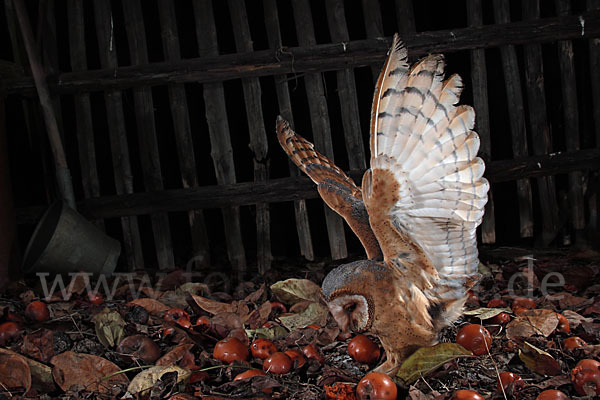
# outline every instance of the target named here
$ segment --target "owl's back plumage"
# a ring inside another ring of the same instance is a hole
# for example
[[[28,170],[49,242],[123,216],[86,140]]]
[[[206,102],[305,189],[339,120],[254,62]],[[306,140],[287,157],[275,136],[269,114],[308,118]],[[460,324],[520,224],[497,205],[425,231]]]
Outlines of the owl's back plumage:
[[[467,287],[477,276],[478,259],[476,229],[481,222],[490,184],[483,178],[484,164],[476,155],[479,148],[479,136],[473,131],[474,111],[470,106],[456,106],[462,89],[462,83],[458,74],[443,80],[444,60],[442,55],[431,55],[408,67],[406,50],[396,35],[376,86],[371,115],[370,168],[363,177],[362,190],[336,166],[317,152],[309,142],[294,133],[283,120],[278,119],[277,129],[280,142],[293,161],[319,185],[319,192],[328,205],[343,216],[363,243],[371,260],[343,265],[334,270],[325,278],[322,288],[333,315],[341,327],[361,331],[369,330],[380,338],[386,351],[387,361],[378,369],[390,372],[417,347],[434,343],[440,329],[456,320],[460,315],[466,296]],[[382,253],[383,261],[375,260]]]

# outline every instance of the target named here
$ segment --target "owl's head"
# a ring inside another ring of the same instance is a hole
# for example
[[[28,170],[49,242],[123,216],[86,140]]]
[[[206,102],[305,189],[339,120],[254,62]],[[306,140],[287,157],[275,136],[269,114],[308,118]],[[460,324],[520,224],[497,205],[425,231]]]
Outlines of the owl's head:
[[[362,332],[370,329],[375,314],[374,303],[371,296],[376,292],[372,290],[373,276],[383,278],[381,263],[369,260],[362,260],[340,266],[331,271],[326,277],[322,285],[322,289],[328,304],[331,313],[340,327],[344,331]]]
[[[362,294],[352,293],[347,290],[340,290],[333,293],[328,302],[328,306],[331,313],[341,330],[345,332],[350,331],[356,333],[360,333],[369,329],[372,325],[374,313],[374,306],[370,296],[366,296]]]

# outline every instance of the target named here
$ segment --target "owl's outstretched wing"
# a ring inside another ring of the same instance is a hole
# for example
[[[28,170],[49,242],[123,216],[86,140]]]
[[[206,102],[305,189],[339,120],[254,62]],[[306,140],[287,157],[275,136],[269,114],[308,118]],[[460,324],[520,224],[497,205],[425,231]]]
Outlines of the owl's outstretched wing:
[[[362,197],[361,190],[345,173],[326,157],[316,151],[313,144],[297,134],[290,128],[289,123],[279,116],[276,125],[278,139],[281,145],[292,161],[318,185],[318,192],[327,205],[344,218],[363,245],[369,259],[381,257],[381,250],[370,226],[368,217]]]
[[[489,185],[483,176],[484,162],[476,156],[480,143],[478,135],[472,130],[474,123],[474,110],[468,106],[457,106],[463,83],[458,75],[453,75],[444,81],[444,60],[442,55],[430,55],[409,68],[406,59],[406,50],[396,35],[386,62],[377,83],[371,114],[371,167],[363,179],[363,196],[374,232],[380,244],[386,261],[401,265],[409,281],[429,298],[438,301],[459,299],[465,296],[465,281],[477,274],[478,256],[476,241],[476,228],[481,222]]]

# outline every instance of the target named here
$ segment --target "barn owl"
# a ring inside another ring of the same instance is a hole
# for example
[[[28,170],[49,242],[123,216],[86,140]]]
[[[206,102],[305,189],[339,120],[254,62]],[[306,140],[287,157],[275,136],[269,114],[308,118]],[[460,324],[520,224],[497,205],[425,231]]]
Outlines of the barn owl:
[[[339,266],[328,274],[321,285],[331,313],[343,331],[370,332],[379,338],[386,353],[386,361],[375,370],[393,375],[403,360],[418,348],[435,344],[440,330],[454,322],[461,315],[468,288],[476,281],[478,264],[476,228],[481,222],[489,185],[483,176],[484,162],[476,156],[481,141],[473,129],[475,116],[472,107],[457,104],[462,90],[462,80],[457,74],[444,80],[444,59],[442,55],[430,55],[409,68],[406,49],[396,34],[377,82],[372,106],[370,129],[370,167],[364,175],[361,188],[337,166],[315,150],[313,144],[295,133],[280,116],[277,121],[277,133],[280,144],[294,163],[314,181],[323,200],[346,220],[365,248],[368,259]]]

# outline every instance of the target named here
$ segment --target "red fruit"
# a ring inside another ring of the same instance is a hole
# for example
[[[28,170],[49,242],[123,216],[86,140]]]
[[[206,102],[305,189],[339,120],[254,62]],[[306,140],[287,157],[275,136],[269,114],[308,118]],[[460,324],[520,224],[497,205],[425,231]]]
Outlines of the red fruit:
[[[460,330],[457,334],[456,342],[468,350],[472,351],[474,355],[482,355],[487,353],[492,343],[492,339],[490,334],[487,329],[480,325],[476,324],[469,324],[460,329]]]
[[[524,387],[524,382],[520,376],[511,372],[500,372],[496,390],[500,392],[508,390],[510,385],[512,385],[513,391],[517,390]]]
[[[276,301],[272,301],[274,302],[271,302],[271,308],[272,312],[275,311],[279,312],[280,313],[286,313],[287,311],[287,307],[286,309],[285,305],[280,302]]]
[[[171,308],[164,314],[163,318],[165,321],[177,323],[179,325],[185,328],[191,328],[191,323],[189,319],[189,314],[185,310],[178,308]]]
[[[549,389],[542,392],[536,398],[536,400],[569,400],[569,397],[561,391],[553,389]]]
[[[197,318],[195,326],[205,326],[209,327],[210,325],[210,318],[206,316],[201,316]]]
[[[397,388],[395,383],[387,374],[376,372],[371,372],[361,379],[356,388],[356,395],[359,400],[373,399],[388,400],[395,400],[397,397]]]
[[[524,307],[518,306],[513,306],[512,309],[513,313],[518,316],[519,315],[529,310],[529,309]]]
[[[374,342],[367,336],[362,334],[356,336],[349,342],[348,347],[348,352],[351,357],[355,360],[359,362],[368,364],[376,362],[379,358],[380,354],[380,350],[378,345]]]
[[[535,309],[537,306],[536,302],[532,298],[526,297],[518,297],[513,300],[512,307],[522,307],[526,309]]]
[[[292,366],[292,361],[290,357],[284,353],[280,352],[276,352],[264,361],[263,366],[263,370],[275,374],[286,374],[291,370]]]
[[[576,373],[573,380],[573,385],[577,393],[583,396],[587,395],[590,396],[595,394],[600,396],[600,370],[596,369],[583,369]]]
[[[124,338],[117,347],[117,352],[121,353],[121,357],[124,361],[131,362],[137,360],[141,360],[145,364],[152,364],[160,357],[161,353],[159,346],[154,341],[148,337],[143,335],[135,335]]]
[[[91,304],[96,305],[101,305],[103,302],[103,297],[101,293],[99,292],[88,292],[88,300]]]
[[[577,336],[573,336],[566,339],[562,343],[564,350],[569,351],[585,346],[587,344],[584,340]]]
[[[241,329],[237,328],[239,329],[234,329],[229,332],[228,337],[234,337],[236,338],[246,346],[249,346],[250,342],[248,337],[244,329]]]
[[[26,317],[33,321],[38,322],[45,322],[50,318],[50,314],[48,308],[46,304],[40,301],[33,301],[27,305],[24,313]]]
[[[19,336],[21,331],[19,326],[17,323],[9,321],[4,323],[0,324],[0,345],[5,347],[5,345]]]
[[[332,386],[326,385],[324,386],[326,398],[333,400],[355,400],[356,398],[354,392],[354,388],[352,384],[340,382],[335,382]]]
[[[260,338],[255,340],[254,340],[250,346],[251,352],[253,357],[259,358],[264,360],[269,357],[273,354],[277,352],[277,349],[274,343],[268,339]]]
[[[251,369],[246,371],[235,376],[234,381],[236,381],[249,378],[255,376],[260,375],[265,376],[266,374],[265,372],[259,369]]]
[[[452,398],[450,399],[453,400],[485,400],[483,399],[485,398],[475,391],[462,389],[463,390],[458,390],[454,393]]]
[[[495,298],[488,301],[487,306],[489,308],[502,308],[507,307],[507,303],[506,301],[502,299]]]
[[[575,368],[596,370],[600,369],[600,362],[597,361],[593,359],[584,359],[582,360],[581,360],[577,363]]]
[[[490,319],[490,322],[494,324],[502,325],[506,324],[511,321],[511,317],[508,313],[504,312],[501,312],[495,316]]]
[[[259,369],[251,369],[237,375],[234,379],[234,381],[242,380],[256,376],[264,376],[267,374],[266,373]],[[266,388],[261,391],[266,394],[271,394],[272,392],[272,388]]]
[[[223,362],[230,363],[237,361],[246,361],[249,356],[248,348],[238,339],[234,337],[227,337],[227,338],[220,340],[215,346],[213,353],[214,358]]]
[[[286,353],[284,354],[288,355],[294,364],[296,368],[300,368],[306,363],[306,359],[303,354],[303,353],[298,350],[294,349],[290,349],[284,352]]]
[[[324,358],[313,344],[309,344],[302,349],[303,354],[309,359],[313,359],[317,360],[321,364],[325,361]]]
[[[316,330],[318,330],[322,328],[318,325],[316,324],[312,324],[307,326],[306,327],[306,328],[310,328]]]
[[[570,327],[569,322],[563,314],[557,313],[558,321],[559,321],[556,330],[567,334],[570,333]]]

